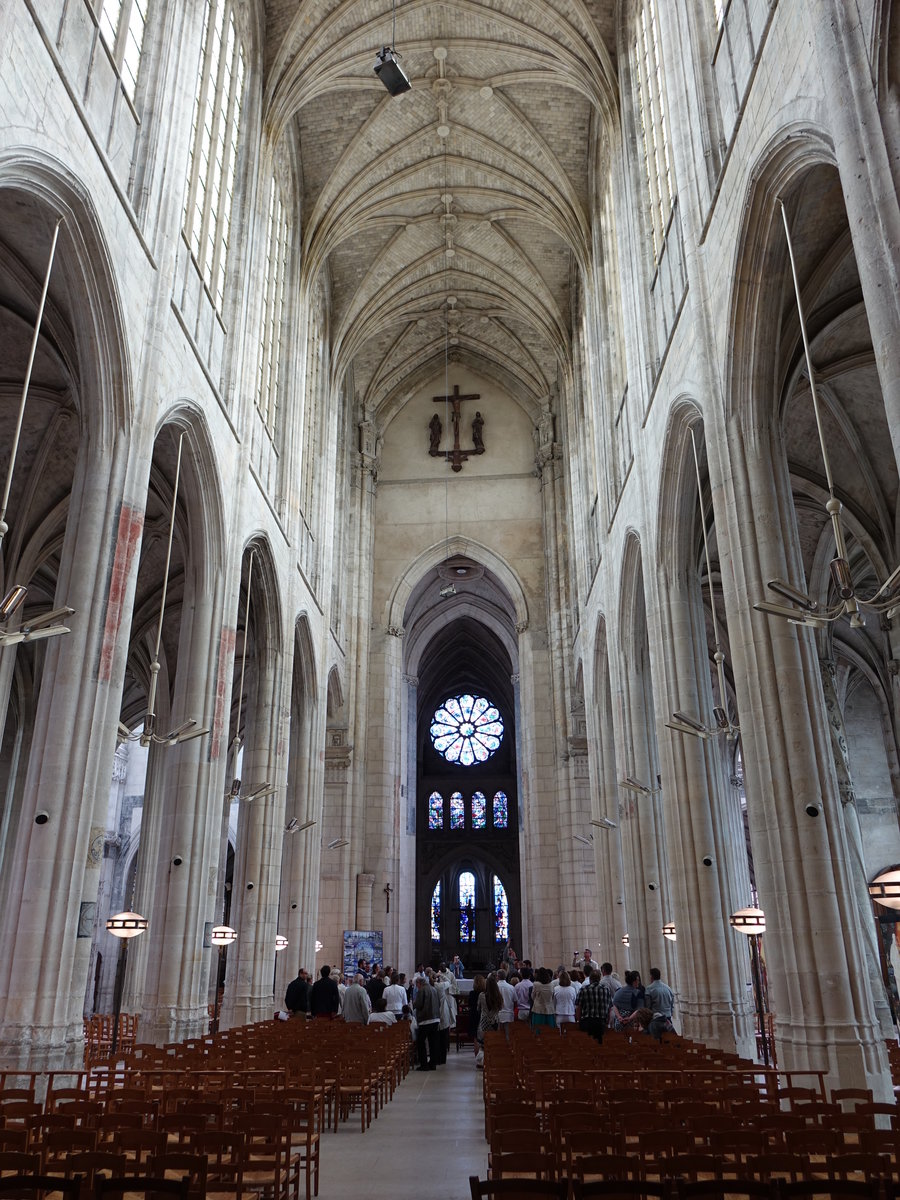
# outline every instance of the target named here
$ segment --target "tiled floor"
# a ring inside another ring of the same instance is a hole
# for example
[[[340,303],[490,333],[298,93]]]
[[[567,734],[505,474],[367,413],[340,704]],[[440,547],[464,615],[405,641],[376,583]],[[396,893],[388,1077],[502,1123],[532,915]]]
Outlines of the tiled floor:
[[[341,1124],[337,1133],[326,1133],[322,1140],[319,1200],[368,1200],[371,1196],[390,1200],[467,1200],[469,1175],[486,1176],[488,1146],[485,1140],[481,1072],[475,1069],[472,1049],[451,1050],[447,1065],[432,1073],[412,1070],[365,1134],[360,1133],[358,1118]]]

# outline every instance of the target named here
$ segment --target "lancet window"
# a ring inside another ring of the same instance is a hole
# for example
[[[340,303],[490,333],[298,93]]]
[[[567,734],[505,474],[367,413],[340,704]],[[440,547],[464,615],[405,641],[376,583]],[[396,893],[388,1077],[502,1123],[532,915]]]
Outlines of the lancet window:
[[[100,35],[109,52],[118,71],[124,89],[130,100],[134,102],[144,35],[147,0],[101,0],[96,6]]]
[[[642,143],[645,185],[647,189],[654,260],[659,261],[665,242],[665,237],[674,202],[674,192],[671,169],[667,110],[660,52],[656,0],[642,0],[637,14],[634,49],[634,61],[637,84],[637,105]]]
[[[239,37],[232,0],[205,0],[202,59],[195,102],[183,230],[194,260],[218,312],[223,301],[241,113],[246,69],[245,55]]]
[[[290,232],[287,207],[283,201],[279,185],[274,174],[270,182],[268,199],[262,323],[260,347],[260,365],[257,383],[257,407],[269,432],[274,433],[278,408],[284,292],[288,261]]]

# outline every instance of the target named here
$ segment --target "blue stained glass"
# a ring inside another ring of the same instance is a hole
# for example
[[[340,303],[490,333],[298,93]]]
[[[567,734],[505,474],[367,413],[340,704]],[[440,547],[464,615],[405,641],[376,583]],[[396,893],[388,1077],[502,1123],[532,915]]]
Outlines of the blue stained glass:
[[[434,889],[431,901],[431,938],[433,942],[440,942],[441,904],[441,883],[439,880]]]
[[[486,825],[486,808],[487,802],[484,793],[477,791],[473,794],[471,803],[472,825],[472,829],[484,829]]]
[[[460,941],[470,943],[475,941],[475,878],[471,872],[462,872],[459,878],[460,926]]]
[[[451,795],[450,802],[450,829],[462,829],[465,825],[465,809],[463,797],[461,792],[455,792]]]
[[[506,793],[502,791],[498,791],[493,798],[493,824],[495,828],[504,829],[508,828],[508,802]]]
[[[434,714],[429,731],[435,750],[448,761],[466,766],[485,761],[501,746],[504,728],[498,709],[483,697],[476,697],[467,693],[457,697],[449,698]]]
[[[428,826],[430,830],[443,830],[444,824],[444,804],[442,794],[436,791],[431,793],[429,798],[428,817]]]
[[[495,942],[504,943],[509,939],[509,920],[508,901],[505,888],[499,879],[494,875],[493,880],[494,924],[494,932]]]

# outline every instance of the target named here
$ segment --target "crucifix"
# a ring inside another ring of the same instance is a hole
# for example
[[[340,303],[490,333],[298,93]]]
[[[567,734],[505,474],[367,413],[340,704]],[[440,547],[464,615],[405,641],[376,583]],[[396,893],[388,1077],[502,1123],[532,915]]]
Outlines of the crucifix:
[[[385,886],[383,890],[386,897],[386,912],[389,913],[390,911],[390,897],[392,893],[392,887],[389,881]]]
[[[480,394],[460,395],[459,386],[454,384],[453,395],[432,397],[435,403],[451,405],[451,417],[454,433],[454,445],[452,450],[441,451],[438,447],[439,441],[439,432],[437,439],[432,436],[429,454],[433,457],[443,456],[451,465],[453,472],[461,471],[463,462],[467,461],[470,455],[484,454],[482,435],[484,421],[479,411],[473,421],[473,447],[465,450],[461,447],[460,438],[461,402],[480,399]]]

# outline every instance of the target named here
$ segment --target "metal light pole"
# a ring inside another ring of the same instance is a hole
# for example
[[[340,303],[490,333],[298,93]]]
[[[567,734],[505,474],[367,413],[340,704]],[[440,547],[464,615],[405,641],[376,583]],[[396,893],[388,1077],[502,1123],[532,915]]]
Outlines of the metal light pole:
[[[873,913],[876,923],[876,932],[879,960],[884,985],[894,1025],[898,1027],[898,1015],[890,980],[890,964],[885,949],[882,928],[882,922],[877,905],[897,912],[900,908],[900,867],[895,866],[881,872],[868,885],[868,891],[873,904]]]
[[[213,1027],[213,1034],[217,1033],[219,1029],[219,1009],[220,1005],[219,990],[219,981],[221,974],[221,968],[225,949],[237,939],[237,931],[229,926],[222,925],[214,927],[211,933],[211,943],[218,948],[217,969],[215,983],[215,993]]]
[[[111,1049],[111,1057],[114,1061],[118,1046],[119,1027],[129,940],[143,933],[149,927],[149,920],[132,911],[123,911],[109,918],[106,923],[107,930],[119,940],[119,953],[114,988],[114,1019]]]
[[[765,930],[765,914],[760,908],[748,907],[731,914],[730,923],[735,930],[744,934],[750,939],[754,991],[764,1065],[769,1066],[769,1050],[768,1035],[765,1023],[765,1010],[762,984],[760,950],[761,937]]]

